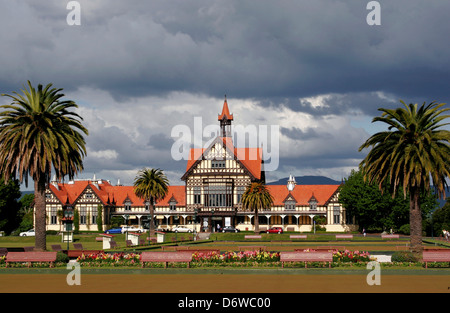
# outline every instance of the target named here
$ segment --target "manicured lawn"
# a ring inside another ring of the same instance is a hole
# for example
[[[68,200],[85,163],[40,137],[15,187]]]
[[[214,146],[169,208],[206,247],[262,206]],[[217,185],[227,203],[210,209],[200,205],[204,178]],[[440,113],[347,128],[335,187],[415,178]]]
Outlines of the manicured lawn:
[[[314,248],[337,247],[338,249],[359,250],[372,252],[377,251],[393,252],[398,251],[407,250],[409,246],[409,237],[400,237],[400,239],[388,239],[382,240],[379,235],[374,235],[365,237],[355,234],[353,240],[335,239],[335,234],[326,233],[320,234],[313,234],[307,233],[307,239],[290,239],[289,236],[296,233],[272,234],[261,234],[262,239],[245,239],[244,236],[254,232],[242,232],[238,233],[212,233],[208,241],[200,242],[186,241],[192,238],[192,234],[178,233],[166,233],[166,245],[180,245],[195,244],[200,248],[204,249],[211,248],[218,248],[222,251],[234,250],[238,250],[240,246],[250,245],[261,246],[266,246],[268,251],[286,251],[303,248],[307,249]],[[74,235],[74,243],[81,243],[86,250],[102,250],[102,242],[95,239],[101,235],[98,233],[83,233]],[[5,236],[0,238],[0,247],[17,247],[34,246],[35,237]],[[47,235],[47,249],[51,251],[51,245],[58,244],[64,249],[67,249],[67,243],[62,243],[60,235]],[[430,247],[436,247],[434,243],[441,244],[445,244],[450,247],[450,244],[441,240],[429,238],[424,238],[424,245]],[[125,234],[118,234],[113,236],[120,249],[126,249]],[[140,239],[146,239],[149,234],[142,234]],[[74,249],[73,243],[69,243],[69,249]],[[162,248],[158,244],[158,250]],[[140,250],[146,247],[139,247]],[[151,248],[156,248],[153,244]]]

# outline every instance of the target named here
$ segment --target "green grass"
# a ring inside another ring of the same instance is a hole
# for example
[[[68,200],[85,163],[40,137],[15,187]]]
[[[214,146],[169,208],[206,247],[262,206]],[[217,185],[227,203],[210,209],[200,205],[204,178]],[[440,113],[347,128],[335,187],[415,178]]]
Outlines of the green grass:
[[[281,234],[261,234],[262,239],[245,239],[244,236],[248,234],[255,234],[252,232],[241,232],[239,233],[212,233],[208,242],[199,242],[187,241],[192,235],[181,233],[177,234],[173,233],[166,233],[166,245],[172,245],[197,244],[205,248],[218,247],[224,250],[235,249],[239,246],[248,245],[265,245],[272,251],[278,250],[280,251],[292,249],[296,247],[342,246],[349,250],[380,251],[397,251],[401,247],[406,248],[409,244],[409,237],[403,237],[393,240],[382,240],[379,236],[367,237],[355,235],[353,240],[335,240],[335,234],[327,233],[305,233],[308,235],[307,239],[296,239],[292,240],[289,238],[290,234],[299,234],[292,232],[288,232]],[[74,242],[82,244],[85,249],[90,250],[102,250],[102,242],[96,241],[96,237],[100,237],[100,233],[82,233],[74,235]],[[4,236],[0,238],[0,247],[17,247],[34,246],[35,237]],[[63,249],[67,249],[67,243],[61,242],[61,235],[47,235],[47,249],[51,251],[51,245],[55,244],[59,244]],[[116,234],[113,238],[119,246],[119,250],[127,250],[125,242],[125,234]],[[450,246],[448,243],[430,238],[424,238],[424,244],[432,247],[437,244]],[[138,251],[149,248],[147,245],[143,247],[139,247],[129,248],[132,250]],[[149,234],[142,234],[141,238],[146,239]],[[69,243],[69,249],[74,249],[73,243]],[[159,248],[160,245],[152,245],[151,248]],[[173,242],[176,238],[177,242]]]

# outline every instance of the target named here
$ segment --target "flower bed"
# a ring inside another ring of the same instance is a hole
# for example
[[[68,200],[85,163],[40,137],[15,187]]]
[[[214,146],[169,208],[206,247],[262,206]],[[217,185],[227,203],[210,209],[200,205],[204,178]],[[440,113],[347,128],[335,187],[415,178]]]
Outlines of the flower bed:
[[[258,251],[241,251],[237,252],[229,251],[224,253],[210,252],[205,253],[201,252],[195,252],[193,255],[193,262],[203,263],[207,262],[210,263],[222,263],[241,262],[239,263],[248,262],[264,263],[267,262],[278,262],[280,259],[280,253],[278,252],[270,253],[272,252]]]
[[[280,259],[280,252],[252,251],[228,251],[223,253],[211,252],[194,252],[192,258],[191,267],[209,267],[220,266],[243,267],[274,267],[281,266]],[[134,266],[139,264],[139,254],[135,253],[119,253],[111,254],[102,253],[98,254],[83,255],[77,259],[81,266],[95,267],[112,266]],[[346,251],[336,251],[333,252],[333,266],[337,266],[344,263],[357,263],[366,264],[370,259],[369,253],[365,252],[344,250]],[[147,267],[162,267],[163,263],[153,262],[149,262]],[[311,267],[322,267],[322,262],[312,262]],[[185,267],[185,264],[178,264],[172,263],[170,267]],[[302,262],[296,262],[302,265],[305,264]],[[306,252],[315,250],[305,250]]]
[[[280,252],[248,251],[228,251],[223,253],[211,252],[194,252],[190,267],[245,267],[257,267],[261,268],[270,267],[281,267],[280,256]],[[140,267],[140,253],[125,253],[123,252],[111,254],[107,253],[89,254],[78,257],[76,261],[83,267]],[[346,250],[342,251],[334,250],[333,257],[332,267],[353,267],[366,266],[367,262],[374,260],[368,252]],[[392,260],[392,262],[382,264],[383,267],[412,267],[410,268],[424,267],[424,262],[413,262],[405,261],[401,262]],[[325,262],[308,262],[308,268],[317,267],[329,267]],[[164,267],[164,263],[153,262],[149,262],[146,267],[160,268]],[[442,263],[429,263],[428,267],[448,267],[448,262]],[[289,262],[288,267],[304,267],[305,262]],[[170,263],[169,267],[187,268],[187,263]],[[60,260],[56,262],[55,267],[66,266],[67,260]],[[49,263],[33,263],[33,267],[49,267]],[[10,267],[27,267],[28,263],[15,263]],[[0,256],[0,267],[5,267],[5,256]],[[304,252],[315,251],[314,249],[303,250]]]
[[[82,266],[94,267],[113,266],[133,266],[139,264],[140,254],[134,253],[125,253],[117,253],[111,254],[105,253],[91,254],[83,255],[77,258],[77,262]]]

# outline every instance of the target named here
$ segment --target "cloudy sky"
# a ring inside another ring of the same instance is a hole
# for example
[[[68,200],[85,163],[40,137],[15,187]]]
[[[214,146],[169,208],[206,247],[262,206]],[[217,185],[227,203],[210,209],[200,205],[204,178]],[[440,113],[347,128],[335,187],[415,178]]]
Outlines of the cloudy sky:
[[[226,94],[235,125],[279,128],[277,169],[266,174],[270,182],[289,175],[321,175],[340,180],[356,167],[365,155],[357,149],[372,133],[384,128],[371,122],[379,107],[392,108],[401,105],[399,100],[417,103],[436,101],[450,103],[450,29],[449,22],[450,2],[439,0],[380,0],[380,25],[369,25],[366,18],[374,9],[366,9],[369,1],[361,0],[160,0],[80,0],[80,25],[69,25],[67,18],[74,20],[77,12],[63,0],[0,0],[0,93],[9,93],[20,90],[29,79],[34,85],[51,83],[64,90],[66,97],[79,103],[78,111],[90,133],[86,139],[88,152],[84,162],[85,170],[78,178],[96,177],[131,185],[139,169],[145,167],[162,168],[173,184],[183,184],[180,179],[186,168],[186,160],[175,161],[171,149],[178,138],[172,137],[172,129],[184,125],[194,133],[194,119],[202,121],[201,130],[216,124]],[[200,134],[203,145],[210,139],[207,135]],[[10,98],[0,97],[0,104],[6,104]]]

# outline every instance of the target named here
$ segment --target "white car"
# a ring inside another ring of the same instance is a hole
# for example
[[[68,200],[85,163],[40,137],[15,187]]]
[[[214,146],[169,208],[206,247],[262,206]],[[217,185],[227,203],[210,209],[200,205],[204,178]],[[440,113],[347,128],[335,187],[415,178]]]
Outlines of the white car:
[[[18,235],[23,236],[35,236],[35,230],[33,229],[23,232],[22,232]]]
[[[177,233],[178,232],[187,232],[191,233],[193,230],[187,227],[183,226],[179,225],[181,226],[177,226],[173,228],[172,227],[172,231]]]
[[[122,233],[128,232],[141,233],[145,232],[146,231],[142,228],[140,228],[133,226],[122,226]]]

